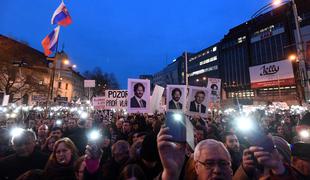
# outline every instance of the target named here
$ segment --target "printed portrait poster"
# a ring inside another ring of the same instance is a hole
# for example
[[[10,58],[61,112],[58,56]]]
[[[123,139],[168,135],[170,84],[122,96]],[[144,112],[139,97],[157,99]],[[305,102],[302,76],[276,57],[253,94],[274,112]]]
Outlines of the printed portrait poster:
[[[127,109],[129,113],[148,113],[150,110],[150,82],[149,80],[141,79],[128,79],[128,107]]]
[[[221,85],[221,79],[213,78],[208,78],[208,83],[207,87],[210,93],[209,94],[209,101],[213,103],[219,103],[220,101]]]
[[[202,117],[207,117],[208,113],[208,99],[209,93],[207,89],[208,88],[202,87],[190,86],[189,89],[189,93],[187,101],[187,114],[192,116],[195,115],[199,115]]]
[[[186,97],[187,93],[186,90],[186,86],[184,85],[167,85],[166,91],[167,95],[166,93],[167,100],[166,107],[167,110],[178,110],[185,111],[186,109]]]

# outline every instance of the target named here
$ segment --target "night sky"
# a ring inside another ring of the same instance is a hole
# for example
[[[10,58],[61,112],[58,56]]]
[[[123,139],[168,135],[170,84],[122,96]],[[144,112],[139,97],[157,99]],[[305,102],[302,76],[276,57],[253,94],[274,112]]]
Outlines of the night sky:
[[[259,9],[271,1],[269,0],[186,0],[64,0],[74,22],[69,26],[61,28],[59,44],[61,48],[64,43],[64,49],[69,56],[71,61],[78,66],[78,71],[83,72],[98,66],[106,72],[114,72],[122,88],[127,88],[127,78],[136,78],[141,74],[152,74],[160,70],[185,51],[196,52],[217,42],[227,33],[229,29],[248,20]],[[50,24],[51,16],[62,0],[0,0],[0,34],[11,37],[20,41],[27,42],[30,46],[42,51],[41,40],[56,27]]]

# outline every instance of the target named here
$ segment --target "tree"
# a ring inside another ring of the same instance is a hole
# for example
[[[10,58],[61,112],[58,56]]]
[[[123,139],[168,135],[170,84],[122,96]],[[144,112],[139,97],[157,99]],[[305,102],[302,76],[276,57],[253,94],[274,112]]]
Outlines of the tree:
[[[40,70],[35,70],[25,67],[19,66],[21,67],[17,67],[10,63],[6,62],[0,62],[0,91],[4,92],[6,95],[10,95],[10,102],[13,103],[18,101],[28,96],[33,93],[43,93],[41,94],[47,93],[48,89],[46,85],[43,85],[42,71],[41,73]]]
[[[94,69],[90,71],[88,70],[84,72],[85,79],[94,80],[96,81],[96,85],[94,89],[93,87],[93,94],[96,96],[103,95],[105,90],[108,89],[119,89],[119,84],[113,73],[104,73],[101,69],[100,67],[95,67]]]

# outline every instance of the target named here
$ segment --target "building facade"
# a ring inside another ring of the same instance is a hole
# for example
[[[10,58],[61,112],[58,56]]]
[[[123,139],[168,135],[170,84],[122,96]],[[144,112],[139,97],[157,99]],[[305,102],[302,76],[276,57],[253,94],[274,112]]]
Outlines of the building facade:
[[[157,85],[156,84],[160,86],[165,87],[169,84],[184,84],[184,64],[184,60],[183,56],[180,56],[162,70],[158,72],[153,75],[153,79],[152,84],[155,85]]]
[[[197,53],[191,54],[190,55],[188,59],[188,77],[189,85],[198,86],[207,86],[207,82],[208,78],[220,78],[220,63],[218,55],[218,44],[215,44]]]
[[[299,94],[297,90],[298,80],[291,84],[283,86],[280,83],[276,85],[263,87],[264,88],[255,88],[251,87],[251,82],[249,68],[255,66],[289,59],[292,54],[296,54],[295,33],[295,26],[291,2],[284,5],[252,19],[251,20],[231,29],[220,42],[219,58],[222,64],[221,71],[224,91],[226,92],[224,98],[244,104],[258,104],[275,101],[284,101],[290,104],[298,104],[300,100]],[[303,32],[304,37],[309,26],[310,14],[310,1],[299,0],[297,3],[299,14],[302,19],[301,25]],[[298,63],[294,61],[291,61],[294,71],[295,79],[298,79],[297,73],[298,69]]]

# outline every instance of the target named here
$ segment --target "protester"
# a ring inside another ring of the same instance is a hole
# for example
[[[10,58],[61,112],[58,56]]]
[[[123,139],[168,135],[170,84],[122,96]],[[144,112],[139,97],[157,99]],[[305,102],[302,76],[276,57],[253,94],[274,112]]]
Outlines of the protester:
[[[140,180],[147,180],[147,179],[144,173],[140,167],[134,164],[129,164],[131,165],[128,165],[123,169],[118,178],[118,180],[127,180],[131,179]]]
[[[15,179],[22,174],[29,170],[34,169],[43,169],[47,161],[48,157],[48,156],[42,153],[35,149],[35,144],[36,138],[34,132],[33,132],[29,130],[22,130],[21,134],[12,136],[12,142],[13,148],[15,151],[15,153],[6,157],[1,160],[0,161],[0,179]]]
[[[45,172],[45,178],[49,180],[58,179],[75,179],[74,166],[74,164],[78,157],[77,150],[73,142],[68,138],[64,138],[59,140],[55,143],[53,152],[51,154],[44,170]]]
[[[223,142],[225,146],[229,152],[231,157],[232,169],[234,173],[237,170],[241,163],[242,159],[242,149],[241,151],[239,141],[237,137],[234,133],[228,132],[223,136]]]

